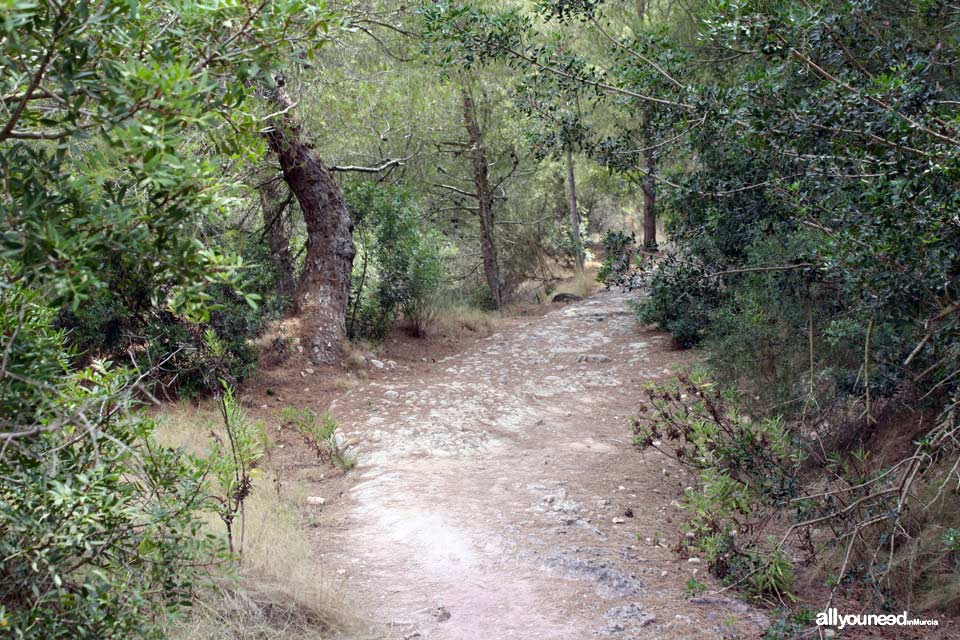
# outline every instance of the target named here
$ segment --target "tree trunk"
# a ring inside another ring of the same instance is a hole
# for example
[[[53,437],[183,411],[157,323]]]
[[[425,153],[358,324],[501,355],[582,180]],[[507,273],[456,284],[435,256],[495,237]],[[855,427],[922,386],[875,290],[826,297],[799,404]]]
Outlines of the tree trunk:
[[[276,154],[286,182],[297,199],[303,212],[307,233],[305,265],[294,299],[301,321],[301,338],[313,361],[320,363],[333,363],[340,357],[342,342],[346,339],[345,320],[355,248],[352,235],[353,223],[347,210],[341,191],[330,170],[313,148],[302,125],[293,113],[294,104],[281,85],[273,90],[270,97],[282,114],[266,135],[270,147]]]
[[[568,204],[572,239],[577,271],[582,272],[584,268],[584,257],[580,234],[580,218],[577,205],[576,185],[575,180],[574,163],[571,149],[567,147],[566,152],[567,182],[568,190]]]
[[[464,121],[469,141],[474,183],[478,202],[478,213],[480,221],[481,249],[485,278],[490,289],[495,308],[500,311],[505,303],[503,287],[500,277],[494,233],[495,228],[493,207],[494,195],[489,179],[488,164],[483,139],[483,133],[477,120],[475,104],[467,86],[462,85],[461,93]]]
[[[285,212],[291,202],[292,194],[284,194],[279,181],[275,179],[262,182],[258,188],[262,207],[264,234],[270,253],[270,257],[279,277],[279,289],[281,293],[289,298],[293,297],[296,287],[294,258],[290,248],[290,226]]]
[[[644,175],[642,186],[644,198],[643,225],[643,247],[653,251],[657,251],[656,228],[656,183],[655,178],[657,170],[657,155],[651,139],[648,115],[644,113],[642,117],[642,135]]]

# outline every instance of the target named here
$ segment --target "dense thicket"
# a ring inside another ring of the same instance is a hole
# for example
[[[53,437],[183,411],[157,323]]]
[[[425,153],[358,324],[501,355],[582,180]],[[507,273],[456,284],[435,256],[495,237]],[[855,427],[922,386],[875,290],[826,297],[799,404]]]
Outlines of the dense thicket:
[[[842,543],[835,578],[851,587],[862,583],[889,605],[899,598],[947,606],[955,602],[956,560],[951,534],[957,524],[955,480],[958,341],[957,308],[960,232],[957,215],[958,151],[957,10],[947,4],[869,2],[720,6],[703,14],[703,55],[726,62],[707,64],[711,76],[698,80],[697,105],[705,120],[687,126],[684,137],[689,165],[669,175],[671,251],[649,271],[650,300],[639,308],[639,318],[666,326],[683,344],[706,344],[717,376],[740,381],[753,411],[788,416],[816,439],[796,445],[837,479],[794,490],[794,499],[822,492],[829,502],[799,513],[799,522],[836,518],[832,531]],[[874,451],[871,462],[863,462],[864,451]]]
[[[242,287],[246,274],[240,254],[223,252],[233,240],[222,228],[238,194],[232,168],[258,138],[259,121],[244,109],[252,85],[264,81],[273,56],[297,35],[310,38],[326,17],[301,2],[246,3],[7,2],[0,25],[0,354],[0,627],[15,638],[107,638],[162,637],[165,615],[190,602],[198,570],[216,558],[221,545],[201,532],[199,512],[206,498],[205,467],[185,454],[160,447],[151,438],[153,423],[136,409],[151,393],[151,378],[193,386],[202,378],[229,377],[229,367],[193,364],[204,324],[229,336],[256,298]],[[236,356],[247,349],[241,328]],[[211,315],[211,302],[225,302]]]

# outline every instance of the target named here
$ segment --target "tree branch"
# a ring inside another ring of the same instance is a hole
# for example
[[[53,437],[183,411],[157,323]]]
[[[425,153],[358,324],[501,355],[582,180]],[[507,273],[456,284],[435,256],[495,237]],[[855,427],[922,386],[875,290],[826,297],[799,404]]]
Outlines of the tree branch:
[[[330,165],[329,170],[337,172],[350,172],[373,173],[378,173],[397,165],[402,165],[405,161],[410,159],[413,156],[408,156],[404,158],[389,159],[377,166],[370,167],[366,166],[346,165]]]

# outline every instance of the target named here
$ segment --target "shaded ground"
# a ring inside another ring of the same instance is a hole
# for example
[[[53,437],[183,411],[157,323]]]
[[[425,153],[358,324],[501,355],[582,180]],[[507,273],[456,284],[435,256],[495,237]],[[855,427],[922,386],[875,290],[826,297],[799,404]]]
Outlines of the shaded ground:
[[[539,317],[516,320],[505,330],[478,341],[462,353],[436,360],[390,363],[370,381],[340,395],[330,406],[359,465],[345,478],[313,464],[308,455],[289,445],[281,455],[287,481],[301,483],[309,494],[325,498],[308,516],[328,574],[340,580],[359,608],[400,638],[465,639],[699,638],[758,637],[765,622],[762,613],[724,597],[687,598],[683,588],[692,576],[709,583],[702,564],[679,559],[669,548],[677,542],[678,497],[685,483],[681,471],[660,455],[641,456],[630,447],[626,419],[634,412],[637,391],[645,381],[665,376],[689,357],[673,349],[664,334],[639,328],[626,309],[624,294],[606,292]],[[312,392],[283,400],[309,406]]]

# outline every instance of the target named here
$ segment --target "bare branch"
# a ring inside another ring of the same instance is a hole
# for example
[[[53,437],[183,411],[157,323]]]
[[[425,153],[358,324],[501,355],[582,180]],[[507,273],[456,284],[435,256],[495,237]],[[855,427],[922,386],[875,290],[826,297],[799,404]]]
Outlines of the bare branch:
[[[337,172],[350,172],[373,173],[379,173],[395,166],[402,166],[405,161],[409,160],[413,156],[408,156],[404,158],[387,159],[379,165],[375,166],[337,165],[330,165],[329,170]]]

